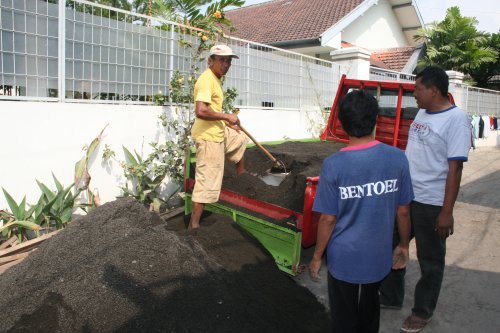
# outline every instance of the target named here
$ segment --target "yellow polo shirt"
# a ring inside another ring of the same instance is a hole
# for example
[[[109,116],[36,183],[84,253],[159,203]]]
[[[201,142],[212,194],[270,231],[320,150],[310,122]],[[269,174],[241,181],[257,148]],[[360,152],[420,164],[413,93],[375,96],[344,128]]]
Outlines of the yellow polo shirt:
[[[194,100],[195,102],[199,101],[207,103],[214,112],[222,112],[223,94],[222,84],[219,78],[208,68],[200,75],[195,85],[194,92]],[[207,120],[196,118],[192,127],[191,134],[194,140],[203,140],[215,142],[221,142],[224,140],[225,122],[221,120]]]

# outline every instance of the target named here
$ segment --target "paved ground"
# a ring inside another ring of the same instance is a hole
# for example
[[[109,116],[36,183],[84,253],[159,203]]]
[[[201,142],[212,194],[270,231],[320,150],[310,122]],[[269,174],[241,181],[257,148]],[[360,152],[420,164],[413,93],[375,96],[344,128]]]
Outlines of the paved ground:
[[[478,148],[470,154],[469,159],[464,168],[461,190],[455,208],[455,233],[447,241],[446,269],[440,297],[433,319],[423,332],[453,333],[486,332],[500,332],[500,149],[492,148]],[[406,285],[406,297],[403,309],[399,311],[382,309],[380,333],[398,332],[402,322],[411,312],[415,284],[420,274],[416,257],[414,240],[410,247],[410,263],[408,267]],[[306,272],[295,278],[297,282],[306,286],[324,303],[328,303],[326,281],[326,268],[323,266],[321,283],[314,283]],[[308,263],[312,254],[313,248],[303,250],[301,263]]]

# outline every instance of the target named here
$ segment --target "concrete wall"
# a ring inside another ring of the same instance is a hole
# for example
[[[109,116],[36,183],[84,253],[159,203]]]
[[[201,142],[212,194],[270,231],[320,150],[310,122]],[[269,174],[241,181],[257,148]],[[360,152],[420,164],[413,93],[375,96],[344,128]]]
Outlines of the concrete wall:
[[[113,201],[120,192],[119,186],[124,185],[125,180],[121,169],[117,162],[103,163],[102,154],[106,144],[115,151],[117,160],[124,160],[122,145],[132,151],[143,152],[145,157],[150,151],[149,142],[165,140],[166,134],[158,121],[158,116],[163,112],[169,112],[169,108],[155,106],[28,102],[0,101],[0,123],[2,124],[0,146],[1,157],[0,170],[0,187],[5,188],[19,203],[25,194],[29,203],[36,203],[40,194],[36,179],[54,189],[52,173],[66,186],[73,182],[75,163],[86,155],[82,148],[90,143],[100,132],[107,125],[100,145],[90,163],[91,189],[98,188],[102,202]],[[310,112],[291,110],[275,110],[241,109],[240,117],[246,129],[259,141],[281,140],[285,138],[300,139],[320,136],[318,128],[314,131],[311,127],[318,126],[321,120],[318,112]],[[8,208],[3,192],[0,192],[0,209]],[[173,189],[167,185],[163,190],[167,193]]]

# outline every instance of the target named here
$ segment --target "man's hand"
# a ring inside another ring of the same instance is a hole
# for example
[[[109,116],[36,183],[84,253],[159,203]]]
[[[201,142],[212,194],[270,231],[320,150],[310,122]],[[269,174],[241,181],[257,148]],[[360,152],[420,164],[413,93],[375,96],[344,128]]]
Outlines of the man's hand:
[[[240,123],[240,121],[237,115],[233,113],[234,114],[226,114],[227,117],[226,122],[230,125],[234,126],[235,125],[239,125]]]
[[[313,281],[317,282],[321,279],[319,277],[319,272],[322,264],[321,259],[322,258],[317,259],[316,260],[314,256],[313,257],[309,265],[309,270],[311,278]]]
[[[405,268],[409,260],[409,249],[399,245],[394,249],[393,253],[393,257],[392,260],[393,264],[392,269],[396,270]]]
[[[439,235],[442,239],[445,239],[454,233],[454,221],[453,214],[442,211],[441,211],[438,216],[437,218],[435,231],[437,231]]]
[[[238,125],[232,125],[227,122],[226,121],[226,126],[236,131],[236,132],[240,133],[241,129]]]

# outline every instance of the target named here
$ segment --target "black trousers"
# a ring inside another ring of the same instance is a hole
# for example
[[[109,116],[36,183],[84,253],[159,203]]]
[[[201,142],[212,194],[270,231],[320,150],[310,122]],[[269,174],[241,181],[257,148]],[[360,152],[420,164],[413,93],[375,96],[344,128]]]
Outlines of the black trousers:
[[[410,205],[412,225],[410,239],[415,238],[416,244],[417,256],[421,272],[421,276],[415,288],[415,298],[412,313],[423,318],[428,318],[432,317],[437,304],[443,278],[445,266],[446,243],[446,239],[441,239],[435,229],[436,220],[441,210],[441,206],[428,205],[413,201]],[[380,302],[387,305],[402,306],[405,294],[405,278],[406,269],[392,271],[382,282],[380,288]],[[399,238],[397,230],[394,235],[394,246],[399,242]]]
[[[368,284],[354,284],[336,279],[328,273],[328,286],[330,306],[333,324],[333,333],[376,333],[379,331],[380,317],[380,309],[378,291],[380,282]]]

